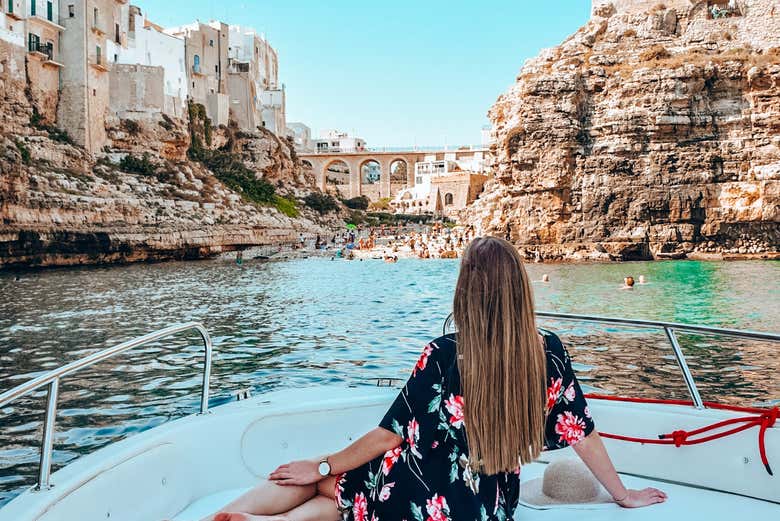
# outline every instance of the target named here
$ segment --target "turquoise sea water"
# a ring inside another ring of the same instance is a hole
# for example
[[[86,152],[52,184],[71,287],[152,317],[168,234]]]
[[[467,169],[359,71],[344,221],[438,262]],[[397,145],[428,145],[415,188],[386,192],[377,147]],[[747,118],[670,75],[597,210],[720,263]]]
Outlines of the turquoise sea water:
[[[459,261],[402,260],[395,265],[376,261],[335,261],[319,258],[276,263],[213,261],[0,274],[0,392],[50,369],[104,348],[176,322],[195,320],[204,322],[216,343],[211,403],[225,402],[237,391],[250,387],[255,394],[266,390],[314,384],[369,384],[378,377],[405,378],[424,343],[440,334],[443,322],[450,310]],[[716,262],[670,261],[614,264],[528,265],[532,280],[539,281],[543,273],[550,274],[551,283],[533,283],[539,310],[652,319],[777,332],[780,316],[780,262]],[[201,355],[196,335],[148,346],[64,380],[61,393],[55,460],[58,466],[111,442],[197,410]],[[685,388],[670,350],[661,333],[549,322],[543,325],[559,332],[569,347],[582,383],[597,389],[636,396],[685,397]],[[682,335],[681,340],[706,399],[745,404],[780,403],[780,365],[777,345]],[[43,392],[0,411],[0,506],[34,480],[43,398]],[[626,275],[644,275],[649,283],[628,291],[618,289]]]

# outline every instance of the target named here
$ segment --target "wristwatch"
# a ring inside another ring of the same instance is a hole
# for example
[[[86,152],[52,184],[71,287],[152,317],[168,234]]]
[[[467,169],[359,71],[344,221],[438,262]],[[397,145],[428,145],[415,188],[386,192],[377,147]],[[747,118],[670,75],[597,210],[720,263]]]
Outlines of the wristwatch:
[[[331,466],[329,462],[327,457],[325,457],[319,462],[318,469],[319,474],[323,477],[327,477],[331,475]]]

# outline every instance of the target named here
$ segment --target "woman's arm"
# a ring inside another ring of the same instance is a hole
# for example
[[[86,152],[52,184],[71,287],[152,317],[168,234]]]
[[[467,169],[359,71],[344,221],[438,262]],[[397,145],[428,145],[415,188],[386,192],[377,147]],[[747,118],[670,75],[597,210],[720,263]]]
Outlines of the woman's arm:
[[[331,467],[331,475],[337,475],[356,468],[374,459],[399,446],[402,441],[401,437],[381,427],[377,427],[351,444],[346,448],[326,458]],[[319,464],[322,458],[311,460],[296,461],[278,467],[268,478],[280,485],[306,485],[318,482],[323,479],[318,470]]]
[[[663,492],[654,488],[648,488],[641,490],[629,490],[623,484],[615,469],[599,434],[594,430],[587,436],[572,446],[574,450],[595,476],[612,496],[619,505],[628,508],[640,507],[665,501],[668,496]]]

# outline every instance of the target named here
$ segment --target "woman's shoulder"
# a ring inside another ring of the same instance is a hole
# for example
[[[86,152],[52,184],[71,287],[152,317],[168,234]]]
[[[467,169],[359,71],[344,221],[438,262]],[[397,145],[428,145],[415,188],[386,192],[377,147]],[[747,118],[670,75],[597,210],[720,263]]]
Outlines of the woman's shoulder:
[[[547,329],[539,328],[539,333],[544,339],[545,350],[548,356],[563,358],[567,356],[566,350],[560,338],[554,332]]]
[[[427,352],[429,347],[430,349],[429,355],[442,362],[454,360],[457,350],[455,333],[451,333],[439,337],[430,341],[425,348]]]

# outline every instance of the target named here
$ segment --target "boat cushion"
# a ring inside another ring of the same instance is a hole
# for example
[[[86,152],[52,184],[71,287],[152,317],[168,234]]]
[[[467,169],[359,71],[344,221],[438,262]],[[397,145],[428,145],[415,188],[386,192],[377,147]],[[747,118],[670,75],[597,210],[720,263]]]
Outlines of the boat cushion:
[[[520,505],[515,516],[515,520],[530,521],[571,521],[574,515],[578,521],[602,521],[619,520],[644,521],[698,519],[731,521],[742,518],[749,512],[752,519],[776,519],[780,510],[780,505],[768,502],[720,492],[623,475],[622,478],[627,487],[638,489],[649,487],[654,487],[664,490],[670,496],[666,503],[639,509],[625,509],[615,506],[610,506],[593,510],[573,510],[569,508],[560,508],[541,510],[531,508]],[[221,491],[202,498],[194,502],[175,517],[173,521],[198,521],[204,517],[215,512],[249,489],[241,488]],[[542,476],[545,466],[541,464],[536,463],[524,467],[521,474],[522,482]]]
[[[201,498],[192,503],[184,510],[175,516],[172,521],[198,521],[209,515],[213,514],[248,490],[249,488],[234,489],[224,490]]]

